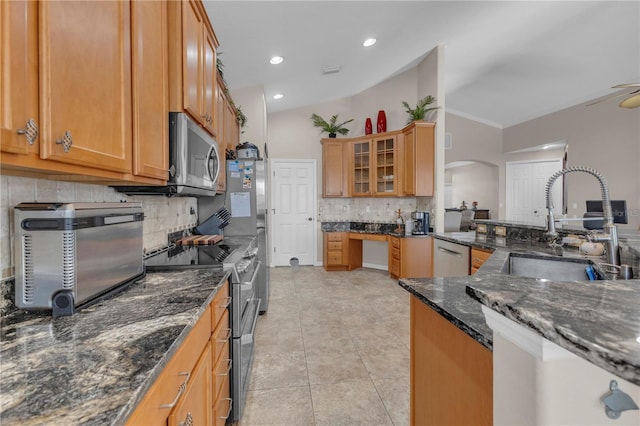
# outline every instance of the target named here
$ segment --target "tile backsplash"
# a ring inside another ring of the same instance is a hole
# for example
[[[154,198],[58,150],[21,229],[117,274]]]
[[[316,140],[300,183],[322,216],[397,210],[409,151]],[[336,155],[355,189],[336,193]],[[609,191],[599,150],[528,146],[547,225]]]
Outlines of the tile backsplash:
[[[147,251],[167,245],[167,233],[192,228],[198,224],[197,207],[197,199],[190,197],[140,196],[129,196],[117,192],[108,186],[70,182],[0,175],[0,267],[2,280],[14,276],[13,251],[13,231],[14,206],[22,202],[109,202],[134,201],[142,203],[145,215],[143,226],[144,249]]]
[[[318,222],[342,222],[346,221],[363,222],[395,223],[397,216],[397,210],[401,209],[401,214],[405,221],[409,220],[412,212],[418,209],[431,212],[432,197],[391,197],[387,198],[320,198],[318,206]]]

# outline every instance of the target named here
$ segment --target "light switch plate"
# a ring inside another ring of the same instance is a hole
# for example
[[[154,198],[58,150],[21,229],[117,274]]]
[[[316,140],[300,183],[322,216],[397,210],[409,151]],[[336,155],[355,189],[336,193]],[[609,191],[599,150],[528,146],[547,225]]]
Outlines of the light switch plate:
[[[506,236],[506,227],[500,226],[496,226],[495,228],[495,232],[496,236]]]

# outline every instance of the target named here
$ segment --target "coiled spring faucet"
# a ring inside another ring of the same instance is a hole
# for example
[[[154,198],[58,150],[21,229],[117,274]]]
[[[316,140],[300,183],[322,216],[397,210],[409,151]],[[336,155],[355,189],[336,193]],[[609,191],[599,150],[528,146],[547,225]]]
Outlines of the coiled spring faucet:
[[[559,177],[572,172],[581,172],[589,174],[595,177],[599,182],[601,189],[601,196],[603,207],[603,232],[589,235],[591,241],[606,243],[608,263],[620,267],[619,248],[617,230],[614,221],[611,205],[608,186],[604,177],[597,171],[591,168],[582,166],[575,166],[566,168],[555,173],[549,178],[545,187],[545,191],[546,207],[548,211],[547,220],[547,234],[555,238],[558,234],[555,228],[555,224],[556,220],[553,215],[553,204],[551,192],[552,186]]]

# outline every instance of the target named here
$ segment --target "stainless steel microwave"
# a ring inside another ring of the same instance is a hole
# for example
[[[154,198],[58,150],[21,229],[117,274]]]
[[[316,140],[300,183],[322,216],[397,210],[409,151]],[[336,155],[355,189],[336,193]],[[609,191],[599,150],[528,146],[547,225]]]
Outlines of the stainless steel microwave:
[[[158,194],[188,196],[215,196],[221,162],[226,160],[220,154],[217,144],[213,137],[201,127],[186,114],[181,112],[169,112],[169,179],[166,186],[113,186],[117,191],[132,195],[149,195]]]

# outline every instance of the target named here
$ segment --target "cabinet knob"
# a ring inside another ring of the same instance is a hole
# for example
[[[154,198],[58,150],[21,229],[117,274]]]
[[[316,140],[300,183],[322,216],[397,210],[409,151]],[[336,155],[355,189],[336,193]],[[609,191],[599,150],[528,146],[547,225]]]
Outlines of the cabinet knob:
[[[65,132],[62,138],[55,141],[56,144],[61,145],[63,146],[64,152],[69,152],[73,142],[71,133],[69,131],[65,131]]]
[[[25,125],[26,126],[22,129],[17,130],[17,134],[21,135],[25,135],[27,140],[30,145],[33,145],[39,133],[38,127],[34,120],[30,118]]]

